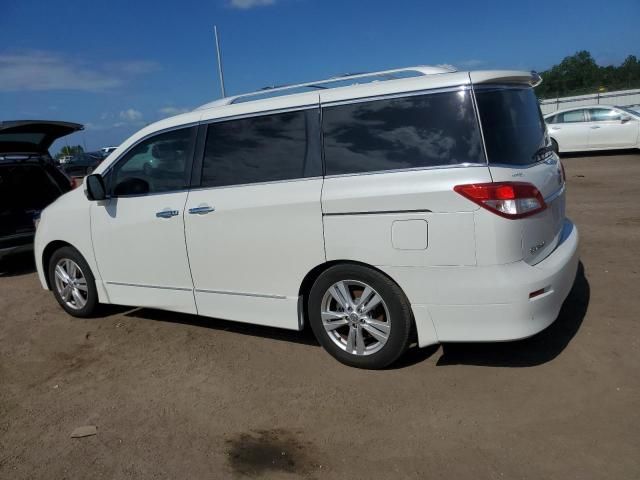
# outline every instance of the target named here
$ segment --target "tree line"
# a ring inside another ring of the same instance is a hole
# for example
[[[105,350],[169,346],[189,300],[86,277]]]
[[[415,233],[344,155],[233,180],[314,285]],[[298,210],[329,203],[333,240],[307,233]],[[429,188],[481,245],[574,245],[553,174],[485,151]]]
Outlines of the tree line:
[[[636,56],[630,55],[618,66],[599,66],[588,51],[582,50],[571,56],[565,57],[560,63],[541,73],[543,81],[541,85],[536,88],[536,93],[539,98],[544,99],[628,89],[640,88],[640,62]]]
[[[64,156],[71,156],[71,157],[75,156],[84,152],[84,148],[80,145],[76,145],[74,146],[63,146],[61,149],[55,156],[56,159],[59,159]]]

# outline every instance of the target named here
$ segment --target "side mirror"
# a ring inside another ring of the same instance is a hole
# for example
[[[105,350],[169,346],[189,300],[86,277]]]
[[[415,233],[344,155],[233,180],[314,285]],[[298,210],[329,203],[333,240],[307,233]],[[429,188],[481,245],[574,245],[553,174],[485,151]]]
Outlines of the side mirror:
[[[621,118],[621,123],[626,123],[630,121],[631,119],[631,117],[627,115],[622,115]]]
[[[106,199],[106,190],[104,181],[103,177],[99,174],[92,174],[86,177],[85,182],[86,188],[85,193],[88,199],[92,201],[98,201]]]

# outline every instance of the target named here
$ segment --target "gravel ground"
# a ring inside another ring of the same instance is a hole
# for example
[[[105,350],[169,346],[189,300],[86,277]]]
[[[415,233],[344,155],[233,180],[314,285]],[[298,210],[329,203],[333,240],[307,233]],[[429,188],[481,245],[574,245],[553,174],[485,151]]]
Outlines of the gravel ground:
[[[496,344],[451,344],[409,352],[395,368],[384,371],[361,371],[341,365],[325,354],[308,332],[290,332],[145,309],[109,308],[101,318],[82,320],[66,316],[49,293],[40,289],[30,257],[16,257],[2,267],[0,278],[0,479],[164,478],[214,479],[256,477],[281,478],[424,478],[640,479],[640,288],[640,155],[628,153],[564,158],[569,183],[568,212],[580,229],[582,263],[576,283],[557,321],[544,332],[525,341]],[[71,439],[72,430],[84,425],[96,425],[97,435]]]

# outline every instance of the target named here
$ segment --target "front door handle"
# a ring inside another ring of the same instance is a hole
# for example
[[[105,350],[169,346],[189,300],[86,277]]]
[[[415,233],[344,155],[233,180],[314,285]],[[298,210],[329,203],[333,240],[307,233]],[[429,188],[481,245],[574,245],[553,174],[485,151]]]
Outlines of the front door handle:
[[[197,207],[191,208],[188,210],[189,214],[206,214],[215,211],[215,208],[208,205],[202,205]]]
[[[156,213],[156,217],[159,218],[170,218],[179,214],[180,213],[176,210],[165,209]]]
[[[592,129],[598,129],[602,127],[595,125],[590,127]]]

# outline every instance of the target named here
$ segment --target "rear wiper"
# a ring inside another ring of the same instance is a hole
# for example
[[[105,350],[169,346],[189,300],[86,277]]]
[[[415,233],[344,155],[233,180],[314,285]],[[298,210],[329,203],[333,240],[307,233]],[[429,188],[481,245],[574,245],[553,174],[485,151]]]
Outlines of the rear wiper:
[[[553,152],[553,148],[549,145],[549,146],[540,147],[540,148],[536,150],[532,156],[533,161],[534,160],[541,160],[545,158],[549,155],[548,154]]]

